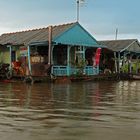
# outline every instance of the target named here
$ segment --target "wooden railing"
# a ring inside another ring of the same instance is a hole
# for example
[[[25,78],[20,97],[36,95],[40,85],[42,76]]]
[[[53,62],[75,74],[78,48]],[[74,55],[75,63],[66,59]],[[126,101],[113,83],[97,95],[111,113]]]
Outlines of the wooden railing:
[[[66,66],[52,66],[52,74],[54,74],[56,76],[69,76],[75,74],[76,74],[81,70],[77,68],[73,68]],[[83,69],[83,74],[91,76],[89,75],[98,75],[99,73],[99,67],[87,66]]]
[[[86,66],[84,70],[85,70],[85,74],[88,75],[98,75],[99,73],[99,67],[87,66]]]
[[[54,74],[56,76],[67,76],[68,71],[68,67],[66,66],[52,66],[52,74]]]

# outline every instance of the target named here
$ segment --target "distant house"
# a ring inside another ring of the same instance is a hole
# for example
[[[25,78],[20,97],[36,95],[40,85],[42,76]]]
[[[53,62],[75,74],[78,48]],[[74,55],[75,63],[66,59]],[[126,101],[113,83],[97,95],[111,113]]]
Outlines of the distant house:
[[[121,69],[126,62],[127,62],[128,66],[128,72],[132,73],[132,67],[133,69],[132,64],[135,63],[136,65],[136,74],[138,71],[138,60],[140,56],[140,44],[138,40],[136,39],[129,39],[125,40],[110,40],[98,41],[101,42],[99,43],[108,47],[108,49],[112,50],[114,53],[114,57],[116,61],[115,60],[116,64],[116,71],[119,72],[121,71]]]
[[[95,53],[97,48],[104,48],[104,46],[99,44],[94,37],[89,34],[77,21],[73,23],[66,24],[55,26],[50,26],[46,28],[37,29],[31,30],[12,33],[4,34],[0,36],[0,58],[1,62],[5,63],[9,63],[12,69],[12,62],[18,61],[20,60],[24,69],[26,73],[34,76],[44,76],[51,73],[57,76],[69,76],[78,73],[80,67],[83,67],[82,72],[88,75],[95,75],[99,74],[99,67],[94,67],[92,58],[94,53]],[[79,64],[84,65],[79,67]]]

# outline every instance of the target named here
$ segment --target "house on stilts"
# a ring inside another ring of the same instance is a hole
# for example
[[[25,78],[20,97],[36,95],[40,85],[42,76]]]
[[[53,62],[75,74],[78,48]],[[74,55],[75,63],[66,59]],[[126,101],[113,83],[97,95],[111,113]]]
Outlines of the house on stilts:
[[[43,28],[18,32],[3,34],[0,37],[0,63],[9,63],[11,69],[17,69],[16,74],[20,73],[21,69],[17,67],[22,67],[22,73],[25,77],[26,75],[37,76],[46,76],[50,74],[57,76],[68,76],[79,73],[81,66],[82,68],[82,72],[86,75],[98,75],[100,71],[99,66],[93,66],[93,57],[95,53],[97,48],[102,48],[106,49],[105,45],[100,45],[93,36],[88,33],[78,22],[73,22],[75,23],[71,23],[55,26],[50,26],[46,28]]]
[[[140,44],[138,40],[136,39],[126,39],[124,40],[108,40],[100,41],[99,40],[100,44],[107,46],[108,48],[109,49],[113,51],[114,55],[115,64],[114,71],[118,73],[129,73],[136,74],[140,73]],[[106,61],[111,62],[109,61],[111,57],[108,57],[108,60]],[[107,67],[109,67],[110,63],[109,62]],[[113,55],[112,52],[109,54]]]

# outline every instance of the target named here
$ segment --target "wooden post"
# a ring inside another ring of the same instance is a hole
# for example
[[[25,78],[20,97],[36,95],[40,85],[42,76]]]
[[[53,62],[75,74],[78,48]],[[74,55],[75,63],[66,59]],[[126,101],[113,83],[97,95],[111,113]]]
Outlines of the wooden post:
[[[118,71],[120,74],[120,52],[118,52]]]
[[[130,56],[128,58],[128,73],[131,73],[132,72],[131,65],[131,53]]]
[[[52,52],[51,54],[52,50],[52,26],[50,26],[48,27],[49,33],[49,40],[48,38],[49,43],[48,54],[48,64],[51,65],[52,55],[51,57]]]
[[[10,71],[12,68],[12,46],[11,45],[7,45],[7,46],[9,49],[10,56],[9,57],[10,61],[9,59],[10,63]]]
[[[86,57],[85,59],[86,56],[85,55],[86,47],[83,47],[83,58],[85,61]]]
[[[51,46],[51,66],[52,64],[51,70],[51,74],[53,74],[53,66],[54,62],[53,58],[54,60],[53,55],[54,46],[55,45]]]
[[[132,73],[132,53],[130,56],[130,73]]]
[[[12,46],[9,46],[10,52],[10,69],[12,69]]]
[[[86,54],[85,56],[86,48],[87,47],[83,47],[83,58],[86,64],[87,67],[86,58]],[[86,74],[86,70],[85,67],[83,72],[85,73],[83,74]]]
[[[29,71],[29,75],[32,75],[31,66],[30,53],[30,46],[28,46],[28,65]]]
[[[125,51],[123,55],[123,60],[122,64],[124,65],[122,65],[124,68],[125,64]],[[123,68],[123,72],[124,74],[124,70]]]
[[[54,45],[52,45],[51,48],[51,64],[53,65],[54,62],[53,57],[53,53]]]
[[[136,59],[136,74],[138,74],[138,60],[139,56],[137,56]]]
[[[67,76],[70,76],[70,48],[72,47],[68,46],[67,47]]]
[[[118,72],[117,69],[118,69],[117,66],[117,61],[116,52],[114,52],[115,64],[115,72],[117,73]]]

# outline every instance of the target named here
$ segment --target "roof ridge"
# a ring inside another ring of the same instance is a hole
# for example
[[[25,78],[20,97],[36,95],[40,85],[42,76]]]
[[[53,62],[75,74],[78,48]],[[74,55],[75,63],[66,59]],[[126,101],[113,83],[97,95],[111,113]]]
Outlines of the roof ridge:
[[[115,40],[111,39],[113,40],[98,40],[99,42],[104,41],[126,41],[133,40],[133,41],[138,39],[119,39]]]
[[[54,27],[53,28],[61,26],[65,26],[75,24],[78,22],[72,22],[70,23],[60,24],[52,26],[53,25],[50,25],[46,27],[38,28],[34,29],[30,29],[26,30],[13,32],[1,34],[3,35],[7,35],[20,33],[32,31],[36,31],[44,29],[46,29],[50,26]]]
[[[19,31],[7,33],[1,34],[3,35],[7,35],[20,33],[32,31],[36,31],[44,29],[47,29],[49,27],[43,27],[41,28],[31,29]]]
[[[78,22],[71,22],[69,23],[60,24],[56,25],[52,26],[52,27],[65,26],[75,24]]]

